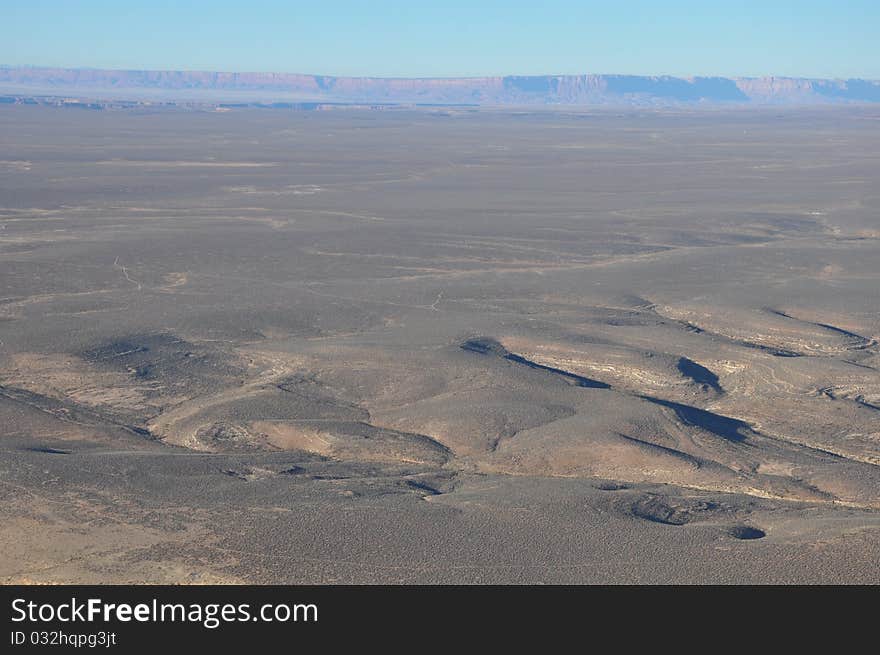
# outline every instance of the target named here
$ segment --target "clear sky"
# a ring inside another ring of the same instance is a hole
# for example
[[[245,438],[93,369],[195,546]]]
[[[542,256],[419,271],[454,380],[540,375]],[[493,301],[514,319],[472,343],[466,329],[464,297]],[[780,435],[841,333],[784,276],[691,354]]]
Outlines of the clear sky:
[[[241,0],[0,0],[0,64],[74,67],[298,72],[337,75],[411,76],[598,73],[749,76],[774,75],[880,78],[880,0],[610,0],[472,1]]]

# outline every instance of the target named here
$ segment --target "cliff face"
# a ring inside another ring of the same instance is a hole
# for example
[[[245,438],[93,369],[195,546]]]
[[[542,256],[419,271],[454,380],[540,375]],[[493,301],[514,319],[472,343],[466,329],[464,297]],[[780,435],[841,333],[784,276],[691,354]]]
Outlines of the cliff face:
[[[139,71],[10,67],[0,67],[0,84],[5,89],[36,87],[70,93],[92,90],[117,91],[121,97],[127,89],[174,91],[256,92],[270,96],[291,95],[303,100],[326,102],[481,104],[570,104],[577,105],[610,104],[748,103],[767,104],[813,104],[837,102],[880,102],[880,81],[862,80],[828,80],[772,77],[752,78],[697,77],[687,78],[616,75],[518,76],[467,78],[359,78],[279,73],[237,73],[182,71]]]

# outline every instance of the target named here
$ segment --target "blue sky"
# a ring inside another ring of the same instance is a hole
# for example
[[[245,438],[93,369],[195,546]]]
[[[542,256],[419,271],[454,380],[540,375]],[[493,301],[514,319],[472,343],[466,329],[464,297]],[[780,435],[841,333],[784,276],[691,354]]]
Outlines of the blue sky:
[[[753,76],[768,74],[825,77],[862,77],[880,80],[880,0],[721,1],[666,0],[544,1],[375,1],[185,0],[0,0],[0,64],[82,67],[304,72],[339,75],[414,76],[598,73]]]

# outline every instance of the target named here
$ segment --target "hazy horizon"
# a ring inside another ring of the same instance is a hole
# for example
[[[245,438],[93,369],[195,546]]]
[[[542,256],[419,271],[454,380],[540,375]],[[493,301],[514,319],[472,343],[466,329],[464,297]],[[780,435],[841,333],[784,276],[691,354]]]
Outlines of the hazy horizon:
[[[289,71],[340,77],[493,77],[507,75],[566,75],[595,70],[620,75],[759,77],[763,76],[843,79],[880,77],[880,64],[874,34],[880,14],[877,4],[856,0],[843,6],[823,0],[765,3],[750,0],[731,8],[687,0],[658,4],[641,0],[614,7],[604,3],[551,0],[540,7],[523,2],[443,3],[442,7],[416,6],[401,2],[366,3],[350,0],[314,5],[257,0],[245,6],[225,0],[209,3],[199,0],[181,5],[165,2],[131,2],[121,11],[114,2],[89,0],[68,6],[39,0],[11,5],[0,28],[0,58],[6,65],[134,70],[198,70],[238,72]]]
[[[854,77],[826,77],[815,75],[800,75],[796,76],[775,74],[757,75],[681,74],[648,72],[640,73],[626,73],[610,70],[592,71],[586,70],[562,73],[552,72],[522,74],[515,72],[480,75],[430,75],[426,74],[402,75],[382,75],[374,74],[352,75],[338,75],[310,70],[265,69],[261,70],[236,70],[197,68],[145,68],[55,65],[45,64],[11,64],[0,61],[0,69],[60,69],[64,70],[138,72],[222,73],[226,74],[270,74],[316,76],[336,78],[377,79],[479,79],[513,77],[567,77],[588,76],[611,77],[640,77],[690,79],[704,78],[759,79],[775,78],[780,79],[828,80],[834,81],[856,79],[868,81],[880,81],[880,74],[876,78]]]

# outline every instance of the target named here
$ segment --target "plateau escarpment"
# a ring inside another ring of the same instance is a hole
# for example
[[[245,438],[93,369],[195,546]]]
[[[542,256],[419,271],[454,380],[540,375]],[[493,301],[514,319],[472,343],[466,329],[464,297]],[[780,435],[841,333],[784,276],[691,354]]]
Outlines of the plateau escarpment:
[[[880,102],[880,81],[857,79],[834,80],[778,77],[748,78],[617,75],[602,74],[511,76],[461,78],[410,78],[342,77],[285,73],[117,70],[23,67],[0,67],[0,90],[13,94],[17,90],[36,89],[85,94],[108,94],[123,98],[132,93],[152,92],[193,99],[201,93],[239,93],[264,102],[282,99],[326,103],[385,103],[474,105],[649,105],[710,103],[795,104],[812,104]]]

